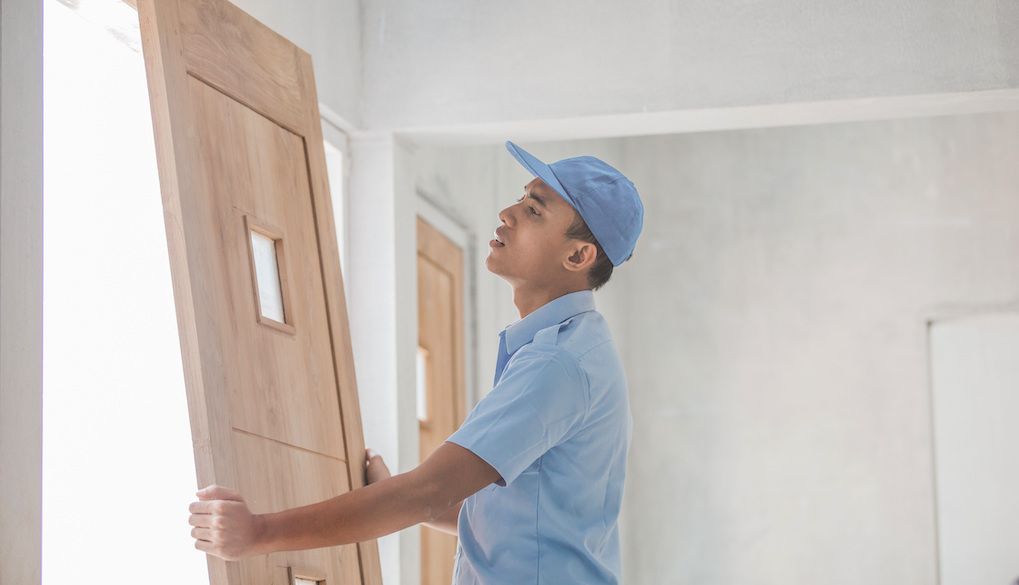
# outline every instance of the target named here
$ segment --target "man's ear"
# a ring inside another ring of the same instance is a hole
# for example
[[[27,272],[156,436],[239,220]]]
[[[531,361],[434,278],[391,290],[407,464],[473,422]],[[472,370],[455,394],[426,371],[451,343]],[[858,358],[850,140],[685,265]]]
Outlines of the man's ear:
[[[597,251],[595,244],[578,240],[572,249],[570,254],[562,264],[568,271],[579,272],[589,269],[594,263],[596,259]]]

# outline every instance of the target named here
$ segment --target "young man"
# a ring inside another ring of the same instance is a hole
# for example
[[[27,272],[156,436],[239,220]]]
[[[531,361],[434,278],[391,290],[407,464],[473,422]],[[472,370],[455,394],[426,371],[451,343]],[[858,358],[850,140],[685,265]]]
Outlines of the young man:
[[[630,258],[643,224],[643,207],[632,181],[596,157],[580,156],[546,164],[509,141],[508,151],[535,176],[516,203],[502,210],[486,262],[487,268],[511,284],[520,318],[501,332],[493,389],[473,409],[460,428],[415,469],[392,477],[381,458],[368,451],[367,486],[325,501],[276,513],[252,515],[239,493],[219,486],[204,487],[190,509],[196,548],[230,560],[274,551],[315,548],[369,540],[420,523],[458,535],[454,583],[458,585],[535,584],[615,584],[620,578],[618,519],[632,425],[623,369],[604,318],[595,310],[592,291],[607,282],[614,267]]]

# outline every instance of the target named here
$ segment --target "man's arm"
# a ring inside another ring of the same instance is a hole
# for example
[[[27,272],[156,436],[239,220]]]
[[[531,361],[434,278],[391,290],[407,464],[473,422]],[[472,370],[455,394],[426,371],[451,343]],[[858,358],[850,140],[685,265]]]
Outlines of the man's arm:
[[[370,540],[422,522],[435,523],[453,506],[501,477],[494,468],[470,451],[446,441],[415,469],[321,502],[275,513],[252,515],[238,493],[216,486],[206,487],[204,500],[191,504],[192,535],[196,538],[196,548],[229,560],[277,551],[312,549]]]
[[[374,453],[371,449],[366,449],[366,466],[365,475],[367,484],[372,484],[384,479],[391,477],[391,473],[381,456]],[[423,523],[430,528],[454,535],[458,535],[458,518],[463,502],[463,500],[452,507],[435,520]]]
[[[429,527],[455,536],[458,535],[458,518],[464,501],[461,501],[442,514],[440,517],[432,521],[423,523]]]

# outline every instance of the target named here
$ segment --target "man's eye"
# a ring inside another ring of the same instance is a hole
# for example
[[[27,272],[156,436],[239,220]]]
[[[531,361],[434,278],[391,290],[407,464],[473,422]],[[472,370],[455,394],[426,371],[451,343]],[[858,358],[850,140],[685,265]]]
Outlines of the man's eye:
[[[528,206],[528,210],[529,209],[531,214],[535,216],[540,216],[540,215],[533,206]],[[523,201],[526,196],[527,195],[523,195],[518,199],[515,201],[518,203],[522,201]]]

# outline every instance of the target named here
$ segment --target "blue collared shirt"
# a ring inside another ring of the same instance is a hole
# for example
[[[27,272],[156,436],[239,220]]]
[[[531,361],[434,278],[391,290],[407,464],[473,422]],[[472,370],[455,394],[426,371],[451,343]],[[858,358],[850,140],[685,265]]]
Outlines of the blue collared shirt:
[[[501,479],[465,499],[459,516],[454,585],[591,585],[619,583],[620,573],[618,518],[622,496],[632,423],[623,368],[604,318],[596,311],[591,290],[561,295],[501,331],[494,387],[472,410],[460,428],[447,439],[477,454],[501,474]]]

